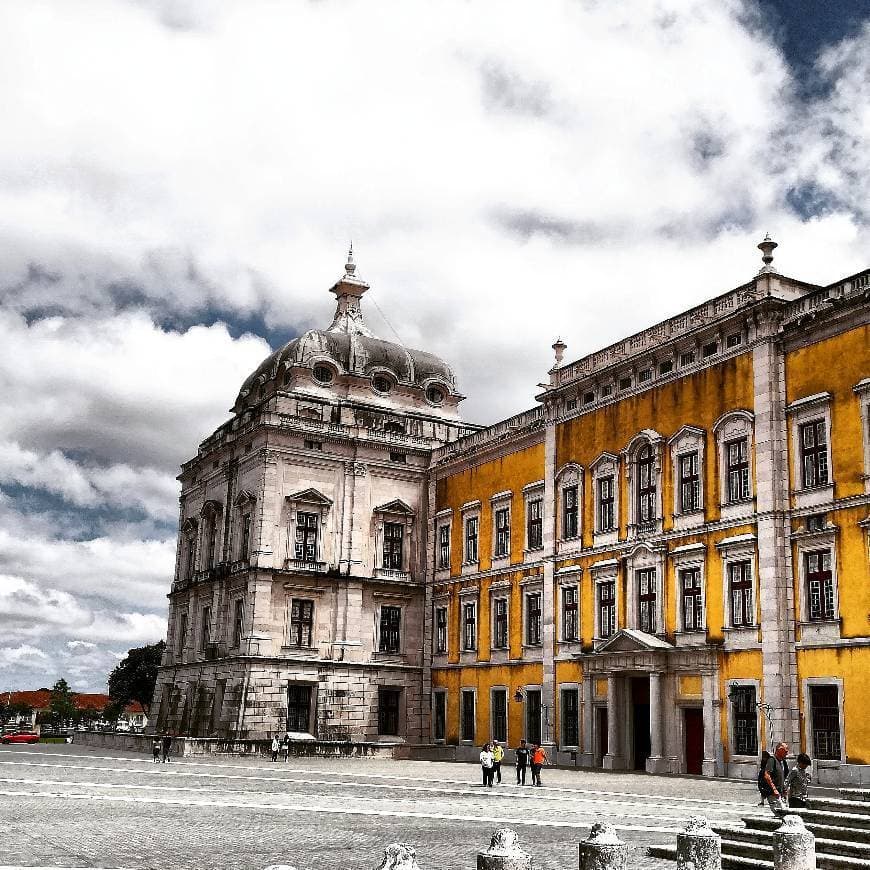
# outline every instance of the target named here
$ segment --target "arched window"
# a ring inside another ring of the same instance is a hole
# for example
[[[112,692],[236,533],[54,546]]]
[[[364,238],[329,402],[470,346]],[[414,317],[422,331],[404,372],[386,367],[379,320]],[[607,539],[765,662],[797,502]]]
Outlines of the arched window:
[[[637,475],[637,511],[638,523],[642,528],[656,522],[656,491],[655,468],[655,457],[652,445],[647,443],[638,452],[636,461]]]

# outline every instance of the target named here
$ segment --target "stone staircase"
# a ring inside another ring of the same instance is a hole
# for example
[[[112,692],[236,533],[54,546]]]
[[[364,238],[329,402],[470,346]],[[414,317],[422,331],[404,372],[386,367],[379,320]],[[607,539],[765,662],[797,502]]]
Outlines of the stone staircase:
[[[812,809],[789,810],[801,816],[806,826],[814,835],[818,870],[846,870],[850,868],[870,870],[870,789],[840,789],[840,798],[811,798]],[[722,867],[738,870],[773,870],[773,833],[781,823],[768,811],[763,815],[759,807],[759,813],[742,817],[743,827],[710,825],[722,840]],[[676,845],[649,846],[649,856],[676,860]]]

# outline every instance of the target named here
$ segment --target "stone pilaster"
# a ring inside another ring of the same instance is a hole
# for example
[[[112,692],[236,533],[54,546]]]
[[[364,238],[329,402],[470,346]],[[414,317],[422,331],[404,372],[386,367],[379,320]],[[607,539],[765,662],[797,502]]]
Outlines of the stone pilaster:
[[[753,350],[753,368],[754,390],[758,568],[757,588],[760,607],[763,668],[762,701],[770,706],[774,741],[783,740],[795,745],[799,743],[797,675],[795,647],[795,610],[789,522],[789,485],[784,356],[776,337],[779,326],[779,311],[767,310],[756,312],[756,336],[758,341]]]
[[[646,763],[647,772],[654,773],[667,772],[668,766],[667,760],[663,755],[663,734],[662,729],[663,699],[662,695],[663,689],[662,673],[652,670],[649,675],[649,684],[650,738],[650,755]]]
[[[608,741],[607,752],[603,760],[603,768],[608,769],[625,769],[625,759],[622,752],[622,744],[621,737],[623,729],[620,729],[619,678],[611,672],[608,676],[607,706],[608,710]]]
[[[552,748],[558,743],[555,731],[557,720],[555,671],[556,613],[554,570],[554,554],[557,516],[555,484],[556,462],[556,419],[550,418],[546,422],[545,443],[543,545],[542,555],[544,568],[542,604],[542,702],[545,719],[542,740]],[[554,414],[554,410],[549,408],[549,415]]]
[[[593,742],[594,718],[594,681],[591,674],[584,673],[583,681],[582,734],[582,752],[580,758],[580,765],[590,767],[594,766],[594,746]]]
[[[419,577],[424,579],[425,589],[423,612],[422,682],[421,693],[421,731],[422,743],[431,742],[433,738],[431,727],[432,697],[432,682],[431,675],[433,640],[433,591],[436,551],[436,532],[434,521],[436,510],[436,482],[434,473],[430,473],[427,490],[426,509],[420,520],[420,534],[425,536],[426,546],[422,549],[422,563],[419,567]]]

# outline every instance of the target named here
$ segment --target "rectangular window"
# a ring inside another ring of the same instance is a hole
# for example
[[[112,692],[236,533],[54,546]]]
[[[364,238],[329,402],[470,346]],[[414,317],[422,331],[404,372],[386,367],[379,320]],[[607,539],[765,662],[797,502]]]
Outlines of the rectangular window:
[[[318,514],[299,511],[296,516],[295,549],[295,559],[300,562],[313,565],[317,561],[318,539]]]
[[[638,378],[639,382],[644,383],[650,381],[652,378],[653,373],[651,367],[643,370],[639,373]]]
[[[695,362],[695,351],[687,351],[680,353],[679,359],[681,368],[690,365]]]
[[[579,746],[579,692],[575,689],[563,689],[562,694],[562,714],[561,718],[562,730],[562,746]]]
[[[510,512],[509,508],[500,508],[495,511],[495,556],[499,557],[508,556],[510,549]]]
[[[217,554],[216,542],[217,544],[217,520],[214,516],[209,522],[207,528],[207,547],[205,565],[206,568],[214,568]]]
[[[636,576],[638,587],[638,600],[639,604],[638,623],[641,631],[653,634],[657,631],[657,604],[656,573],[655,569],[644,569],[636,571]]]
[[[563,510],[562,525],[562,535],[563,539],[569,539],[577,537],[579,528],[579,506],[578,502],[579,490],[578,484],[566,487],[562,489],[562,506]]]
[[[505,598],[495,598],[493,601],[494,614],[493,615],[493,648],[500,649],[504,649],[508,647],[508,600]]]
[[[400,649],[400,638],[401,608],[397,606],[389,606],[385,605],[381,607],[380,622],[380,632],[379,651],[387,653],[398,653]]]
[[[731,602],[731,627],[754,626],[753,598],[752,591],[751,561],[728,562],[729,590]]]
[[[435,611],[436,634],[435,651],[438,654],[446,654],[448,642],[448,611],[446,607],[438,607]]]
[[[242,561],[248,561],[250,544],[251,520],[250,514],[247,514],[242,517],[241,542],[240,540],[239,559]]]
[[[734,750],[736,755],[757,755],[758,749],[756,690],[754,686],[740,686],[732,688],[730,697],[732,701],[734,721]]]
[[[700,568],[691,568],[680,571],[681,602],[683,625],[683,631],[698,631],[703,629],[703,601],[701,583],[701,573]]]
[[[612,531],[615,527],[615,513],[614,506],[615,502],[614,483],[614,478],[611,474],[597,479],[598,497],[598,532]]]
[[[196,546],[195,539],[192,537],[187,540],[187,554],[186,575],[186,579],[192,580],[195,572]]]
[[[542,593],[538,592],[526,594],[526,641],[527,645],[536,646],[541,644],[541,605]]]
[[[642,527],[650,527],[656,520],[656,488],[654,451],[651,445],[647,444],[640,449],[636,460],[637,478],[637,522]]]
[[[575,586],[567,586],[562,588],[562,636],[564,641],[573,641],[578,639],[578,588]]]
[[[595,396],[593,392],[585,392],[583,395],[583,404],[586,405],[594,403]]]
[[[841,742],[838,697],[838,687],[834,685],[814,685],[809,687],[811,714],[811,722],[813,753],[814,759],[833,760],[841,760]]]
[[[450,525],[443,525],[439,527],[438,533],[439,537],[438,564],[439,569],[449,569],[450,565]]]
[[[609,580],[597,584],[599,615],[599,633],[601,638],[608,638],[616,632],[616,585],[615,580]]]
[[[475,737],[475,696],[473,691],[467,690],[462,690],[461,695],[461,740],[474,742]]]
[[[478,526],[479,518],[475,516],[467,518],[465,524],[465,563],[474,563],[478,562]]]
[[[543,525],[542,511],[543,503],[542,499],[533,499],[528,501],[527,507],[528,523],[527,533],[528,537],[528,549],[532,550],[536,549],[540,549],[543,545],[542,537]]]
[[[620,390],[625,390],[629,389],[632,385],[632,381],[631,377],[625,377],[619,379],[618,385]]]
[[[463,649],[467,651],[472,651],[476,649],[476,604],[472,602],[464,603],[462,608],[463,618]]]
[[[742,342],[742,337],[740,333],[734,333],[727,336],[726,341],[726,347],[730,349],[739,346]]]
[[[232,646],[237,649],[241,646],[243,631],[244,604],[243,599],[236,599],[234,607],[233,636]]]
[[[438,741],[446,739],[446,693],[437,691],[434,695],[434,739]]]
[[[700,483],[697,451],[679,456],[680,490],[680,504],[682,513],[690,513],[700,510]]]
[[[380,735],[399,736],[399,711],[401,690],[392,688],[379,688],[378,695],[378,732]]]
[[[507,692],[503,689],[494,689],[492,693],[492,739],[502,742],[507,742]]]
[[[577,398],[567,400],[566,405],[566,410],[571,411],[576,410],[577,406]]]
[[[703,358],[708,358],[714,355],[718,352],[718,343],[714,341],[704,345],[702,349],[702,354]]]
[[[830,549],[805,553],[805,566],[807,590],[808,614],[810,620],[826,620],[835,618],[835,608],[833,580]]]
[[[295,598],[291,600],[290,631],[288,641],[289,646],[305,648],[312,646],[313,612],[314,601]]]
[[[202,608],[201,614],[200,633],[200,650],[204,652],[210,641],[211,608],[207,606]]]
[[[310,725],[311,686],[309,685],[291,683],[288,687],[288,711],[287,730],[293,732],[308,733]]]
[[[313,440],[305,439],[304,442],[304,448],[310,450],[318,451],[322,451],[322,442]]]
[[[828,470],[826,428],[824,419],[803,424],[799,427],[803,478],[803,488],[809,488],[828,484]]]
[[[187,630],[188,616],[186,611],[180,613],[178,619],[177,652],[179,656],[183,653],[187,640]]]
[[[728,500],[731,503],[743,501],[749,498],[749,477],[748,444],[746,437],[726,442],[727,478]]]
[[[673,370],[673,361],[668,360],[660,363],[659,366],[659,375],[665,375],[671,373]]]
[[[383,564],[384,569],[399,571],[403,571],[403,538],[404,526],[400,523],[385,522],[384,527]]]
[[[394,463],[407,464],[407,458],[406,454],[399,452],[390,452],[390,461]]]

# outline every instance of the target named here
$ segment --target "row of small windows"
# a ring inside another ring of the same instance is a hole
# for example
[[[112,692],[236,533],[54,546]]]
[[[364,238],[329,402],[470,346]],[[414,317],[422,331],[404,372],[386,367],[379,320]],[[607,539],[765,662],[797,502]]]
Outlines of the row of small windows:
[[[674,362],[671,358],[659,363],[657,367],[649,366],[637,372],[636,381],[641,384],[651,382],[657,371],[659,377],[666,377],[674,371]],[[698,354],[695,349],[683,350],[678,355],[678,363],[680,368],[686,368],[696,363]],[[707,360],[720,352],[720,346],[718,340],[703,345],[700,350],[701,359]],[[621,392],[631,389],[635,382],[632,375],[623,375],[618,378],[615,384],[616,389]],[[733,333],[726,337],[726,348],[731,349],[742,345],[742,337],[740,333]],[[608,398],[614,394],[614,384],[609,383],[599,386],[597,398]],[[593,404],[596,400],[596,393],[593,389],[582,393],[582,405]],[[577,408],[577,398],[567,399],[566,410],[571,411]]]
[[[383,395],[391,393],[397,383],[391,378],[382,374],[375,374],[371,379],[371,385],[374,392]],[[335,380],[336,374],[335,370],[330,366],[322,364],[314,365],[312,372],[314,380],[323,385],[329,385]],[[426,388],[426,398],[429,403],[435,405],[441,405],[445,401],[446,395],[445,390],[438,386],[433,385]],[[288,378],[292,381],[292,374],[288,373]]]
[[[832,569],[832,550],[825,548],[802,553],[803,565],[802,571],[807,620],[811,622],[834,620],[837,615],[835,579]],[[755,585],[752,559],[734,559],[725,562],[726,627],[736,629],[756,627]],[[641,568],[633,572],[635,612],[629,614],[629,625],[652,635],[664,632],[659,571],[655,568]],[[705,601],[702,570],[698,565],[677,570],[678,631],[697,632],[706,630]],[[616,577],[595,582],[596,638],[603,640],[612,636],[619,630]],[[565,642],[579,641],[579,588],[575,585],[561,586],[560,641]],[[534,591],[524,595],[522,642],[524,646],[540,646],[542,642],[542,592]],[[493,650],[509,648],[509,598],[499,596],[492,599],[490,645]],[[465,600],[460,606],[460,643],[462,653],[478,649],[478,605],[476,600]],[[448,651],[448,607],[439,605],[435,609],[434,653],[444,656]]]

